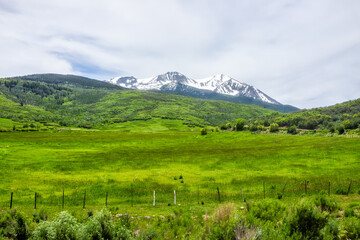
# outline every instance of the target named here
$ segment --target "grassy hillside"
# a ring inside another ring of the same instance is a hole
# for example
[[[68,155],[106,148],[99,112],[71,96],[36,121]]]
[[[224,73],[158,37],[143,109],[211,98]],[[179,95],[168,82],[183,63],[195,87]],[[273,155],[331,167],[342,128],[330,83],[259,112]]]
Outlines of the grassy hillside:
[[[216,125],[239,118],[251,119],[273,111],[264,108],[220,101],[211,101],[176,95],[152,92],[134,91],[125,91],[121,88],[104,82],[73,76],[54,75],[46,74],[21,77],[9,79],[0,79],[0,96],[5,100],[0,103],[0,117],[7,118],[17,121],[40,121],[57,122],[63,126],[74,126],[91,128],[96,127],[103,127],[110,124],[131,121],[146,121],[152,119],[166,119],[182,121],[184,125],[193,126]]]
[[[280,126],[296,126],[303,129],[328,129],[332,131],[344,129],[354,129],[359,128],[360,120],[360,99],[350,101],[334,105],[334,106],[310,109],[311,110],[303,110],[287,114],[275,113],[275,112],[263,117],[260,117],[257,121],[263,124],[268,125],[271,123],[276,123]]]

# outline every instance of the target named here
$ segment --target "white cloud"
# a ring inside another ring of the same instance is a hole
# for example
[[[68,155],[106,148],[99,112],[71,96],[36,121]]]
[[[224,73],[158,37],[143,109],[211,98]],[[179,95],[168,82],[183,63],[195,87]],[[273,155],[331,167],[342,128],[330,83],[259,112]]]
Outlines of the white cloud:
[[[360,2],[356,0],[332,1],[295,1],[283,0],[274,2],[263,0],[246,1],[228,0],[223,1],[209,0],[159,0],[155,1],[147,0],[100,1],[70,0],[57,1],[53,0],[18,0],[8,1],[0,0],[0,63],[0,75],[9,76],[47,72],[70,73],[105,79],[118,75],[133,75],[139,77],[146,77],[169,71],[179,71],[193,78],[199,78],[218,73],[225,73],[241,81],[254,85],[281,102],[303,107],[323,106],[359,97],[360,87],[360,16],[357,12],[360,7]]]

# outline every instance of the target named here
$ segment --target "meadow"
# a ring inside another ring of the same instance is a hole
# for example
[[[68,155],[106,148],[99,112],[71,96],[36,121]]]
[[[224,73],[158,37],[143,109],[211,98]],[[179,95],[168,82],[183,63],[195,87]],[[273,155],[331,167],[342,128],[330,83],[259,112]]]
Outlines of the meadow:
[[[238,132],[212,132],[202,137],[198,129],[178,131],[169,131],[173,126],[169,123],[167,129],[151,127],[148,132],[123,132],[120,126],[117,130],[69,130],[38,132],[0,132],[0,209],[4,210],[9,208],[11,191],[13,194],[13,207],[30,214],[34,208],[34,193],[37,192],[37,209],[47,209],[50,215],[61,211],[64,188],[64,209],[82,213],[84,193],[86,189],[86,209],[102,209],[105,204],[105,197],[108,192],[108,208],[115,213],[146,214],[168,214],[174,210],[173,190],[177,191],[177,207],[192,211],[211,211],[219,204],[218,187],[221,202],[231,202],[242,204],[242,197],[247,201],[260,200],[264,197],[289,202],[296,202],[300,197],[305,195],[305,179],[307,183],[307,195],[314,195],[323,190],[327,191],[331,180],[331,195],[341,199],[340,204],[345,204],[359,199],[360,179],[358,170],[360,166],[360,137],[328,137],[309,135],[254,134],[248,131]],[[349,196],[336,195],[347,192],[350,179],[352,183]],[[153,207],[153,191],[156,191],[156,206]]]

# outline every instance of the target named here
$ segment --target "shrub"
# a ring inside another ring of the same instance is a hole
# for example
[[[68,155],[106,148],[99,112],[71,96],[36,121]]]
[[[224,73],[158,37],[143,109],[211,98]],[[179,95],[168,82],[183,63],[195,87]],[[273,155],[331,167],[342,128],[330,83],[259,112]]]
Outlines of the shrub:
[[[41,222],[33,232],[33,239],[53,239],[57,240],[64,239],[74,240],[77,239],[77,233],[80,227],[76,219],[71,214],[66,211],[63,211],[56,216],[54,221],[50,222],[46,221]]]
[[[345,188],[341,187],[340,187],[336,189],[335,192],[336,194],[341,195],[346,195],[347,194],[347,190]]]
[[[293,235],[301,234],[302,238],[307,239],[317,239],[320,234],[320,230],[326,225],[327,221],[327,216],[322,214],[318,208],[314,204],[310,202],[302,202],[295,208],[295,212],[290,216],[289,225],[290,230],[290,234]]]
[[[336,220],[332,219],[330,219],[328,223],[321,231],[321,235],[322,239],[327,240],[340,239],[340,229],[341,231],[339,224]]]
[[[319,195],[315,197],[314,201],[315,205],[321,209],[321,211],[324,211],[333,212],[338,209],[338,206],[335,200],[336,199],[330,198],[332,197],[327,196],[325,191],[321,191]]]
[[[81,231],[81,235],[80,239],[113,239],[114,235],[115,225],[113,224],[112,217],[111,213],[108,211],[103,209],[95,214],[94,216],[89,219],[83,227]]]
[[[201,135],[207,135],[207,131],[208,133],[207,128],[202,128],[201,131]]]
[[[352,218],[346,218],[342,223],[342,234],[341,239],[359,239],[360,237],[360,220],[354,217],[350,217]]]
[[[284,213],[286,208],[285,207],[280,201],[276,200],[268,199],[266,199],[248,206],[248,218],[250,222],[255,223],[257,219],[263,221],[267,221],[276,222],[282,219]]]
[[[245,119],[237,119],[235,122],[235,127],[236,131],[242,131],[244,128],[246,121]]]
[[[256,124],[252,124],[251,126],[250,124],[249,130],[252,132],[254,132],[258,130],[258,125]]]
[[[297,129],[295,125],[293,125],[287,128],[287,133],[295,135],[296,133],[297,135]]]
[[[220,205],[214,212],[211,223],[210,228],[208,239],[235,239],[235,230],[240,221],[236,217],[236,209],[234,205],[230,203]]]
[[[19,212],[15,209],[11,210],[9,210],[0,220],[0,230],[2,230],[2,235],[5,237],[12,239],[28,239],[30,235],[29,232],[28,221],[27,223],[26,217],[23,213]]]
[[[274,124],[270,124],[269,132],[270,131],[271,132],[275,132],[279,131],[279,125],[276,123],[272,123]]]
[[[339,134],[341,135],[344,134],[345,130],[344,126],[339,126],[337,129]]]

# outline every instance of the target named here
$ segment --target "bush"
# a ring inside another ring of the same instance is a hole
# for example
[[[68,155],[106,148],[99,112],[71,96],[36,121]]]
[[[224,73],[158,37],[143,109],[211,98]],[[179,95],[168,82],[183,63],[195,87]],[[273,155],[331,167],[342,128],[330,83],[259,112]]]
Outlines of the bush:
[[[201,135],[207,135],[207,131],[208,133],[207,128],[202,128],[201,131]]]
[[[275,132],[279,131],[279,125],[276,123],[272,123],[274,124],[270,124],[269,132],[270,131],[271,132]]]
[[[53,239],[57,240],[64,239],[74,240],[77,239],[77,233],[80,228],[80,226],[75,218],[71,214],[66,211],[63,211],[56,216],[54,221],[50,222],[46,221],[41,222],[33,232],[33,239]]]
[[[235,127],[236,131],[242,131],[244,128],[246,121],[245,119],[237,119],[235,122]]]
[[[1,230],[3,236],[12,239],[28,239],[30,235],[29,232],[28,221],[27,223],[26,217],[23,213],[19,212],[15,209],[11,210],[9,210],[5,215],[1,217],[0,222],[0,232]]]
[[[287,128],[287,133],[295,135],[296,133],[297,135],[297,129],[295,125],[293,125]]]
[[[248,206],[248,218],[251,223],[255,223],[257,219],[263,221],[267,221],[276,222],[282,219],[284,213],[286,208],[285,207],[280,201],[276,200],[268,199],[266,199]]]
[[[343,231],[342,232],[342,239],[359,239],[360,237],[360,223],[359,219],[352,217],[351,218],[347,218],[343,221],[342,226]]]
[[[296,205],[295,212],[290,216],[289,225],[290,231],[290,235],[296,235],[300,234],[303,239],[317,239],[320,235],[320,230],[326,226],[327,220],[327,216],[322,214],[318,208],[314,204],[310,202],[301,202],[297,207]]]
[[[106,210],[102,210],[98,212],[92,217],[86,223],[81,230],[81,235],[80,239],[113,239],[114,235],[115,225],[114,225],[112,220],[112,216],[110,212]]]
[[[345,130],[344,126],[339,126],[337,129],[339,134],[341,135],[344,134]]]
[[[315,197],[314,202],[317,207],[319,207],[321,211],[324,211],[333,212],[337,210],[339,208],[335,200],[335,199],[332,198],[327,196],[325,191],[321,191],[319,195]]]
[[[249,130],[252,132],[254,132],[258,130],[258,125],[256,124],[252,124],[251,126],[250,124]]]
[[[235,230],[240,221],[236,217],[236,209],[234,205],[230,203],[220,205],[214,212],[211,223],[210,228],[208,239],[235,239]]]

